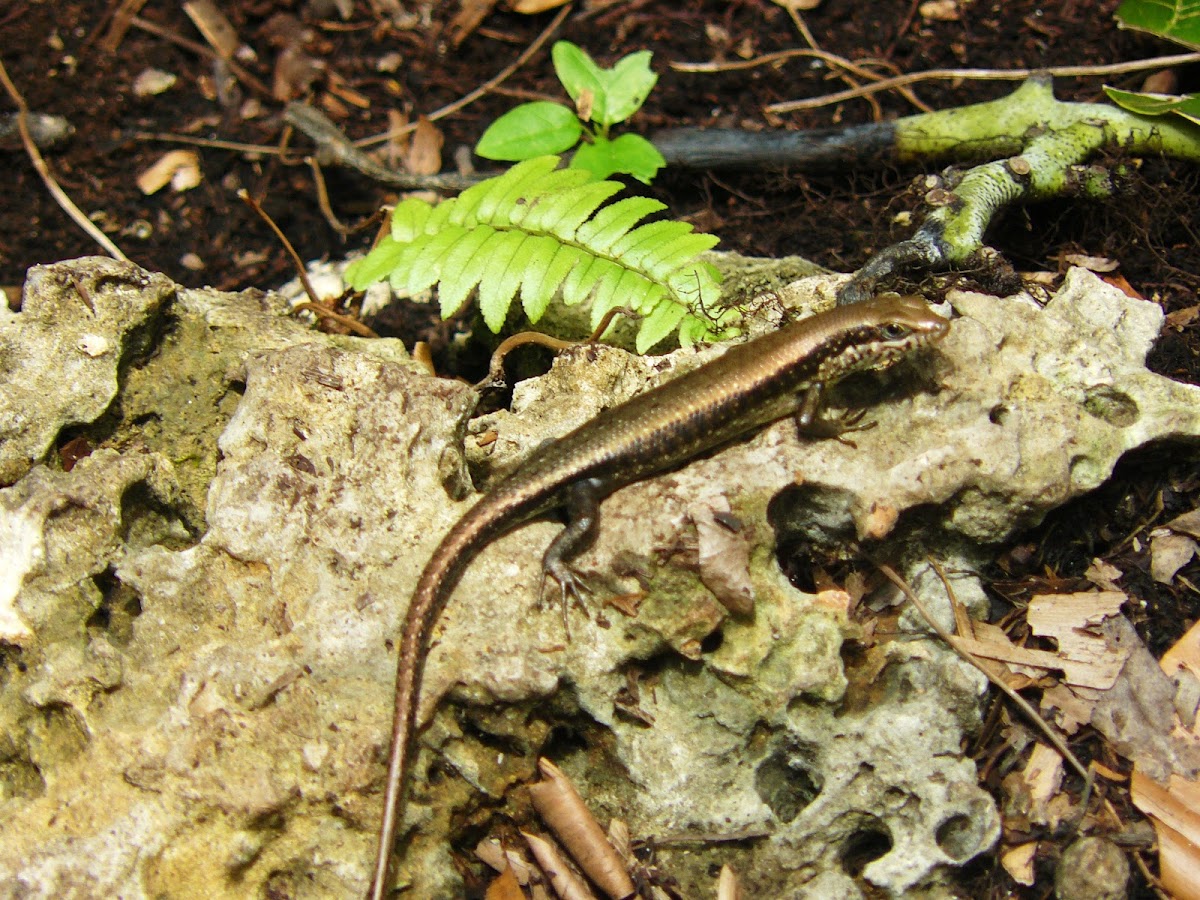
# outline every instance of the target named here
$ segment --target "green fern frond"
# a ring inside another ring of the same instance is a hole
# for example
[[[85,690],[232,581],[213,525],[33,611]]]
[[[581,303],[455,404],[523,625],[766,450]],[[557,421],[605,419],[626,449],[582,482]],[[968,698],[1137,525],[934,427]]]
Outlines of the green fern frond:
[[[347,281],[358,290],[386,278],[398,292],[413,294],[436,285],[443,318],[455,314],[474,292],[486,325],[499,332],[517,296],[531,322],[538,321],[556,296],[569,306],[589,301],[593,328],[613,307],[628,306],[643,316],[635,346],[643,353],[677,329],[682,344],[726,336],[737,314],[710,315],[720,296],[718,271],[697,256],[719,242],[715,236],[693,232],[691,224],[669,221],[639,222],[666,207],[656,200],[636,196],[605,205],[623,186],[612,181],[598,181],[582,169],[558,169],[558,157],[546,156],[519,163],[501,175],[473,186],[458,196],[435,205],[412,197],[398,204],[393,213],[391,232],[364,258],[347,269]]]

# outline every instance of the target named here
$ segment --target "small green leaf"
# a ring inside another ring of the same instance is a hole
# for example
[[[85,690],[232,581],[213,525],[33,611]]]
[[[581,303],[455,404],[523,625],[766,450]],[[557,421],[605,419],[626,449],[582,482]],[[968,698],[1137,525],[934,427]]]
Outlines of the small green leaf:
[[[522,194],[536,194],[541,192],[540,184],[555,168],[558,158],[553,156],[541,156],[515,165],[506,173],[498,179],[494,189],[483,195],[473,213],[477,220],[498,224],[504,224],[496,221],[498,209],[502,220],[507,220],[506,210],[512,208]]]
[[[652,53],[648,51],[639,51],[620,59],[611,69],[603,72],[606,90],[605,119],[592,118],[605,126],[628,120],[642,105],[657,82],[657,76],[650,68]]]
[[[516,263],[516,258],[527,235],[518,231],[504,231],[494,244],[487,263],[488,274],[479,281],[478,305],[488,327],[495,333],[500,332],[524,272]]]
[[[523,274],[520,286],[520,296],[523,308],[531,323],[535,323],[544,312],[554,291],[546,295],[543,302],[536,294],[560,246],[559,242],[549,235],[529,236],[510,265],[519,266]]]
[[[586,51],[567,41],[559,41],[553,46],[552,55],[556,73],[578,110],[583,106],[580,117],[607,127],[626,120],[639,109],[656,83],[657,77],[649,67],[652,54],[648,51],[641,51],[622,58],[611,69],[598,66]]]
[[[687,313],[687,308],[670,298],[664,298],[642,322],[636,340],[635,346],[638,353],[645,354],[656,344],[669,334]]]
[[[601,209],[586,223],[576,230],[576,239],[586,244],[597,252],[606,253],[611,245],[647,215],[665,209],[666,205],[654,199],[641,197],[629,197],[611,204]]]
[[[487,128],[474,150],[480,156],[489,159],[507,161],[526,160],[547,154],[561,153],[577,143],[582,133],[582,123],[572,110],[560,104],[543,101],[521,104],[499,118]]]
[[[593,211],[623,187],[618,183],[609,181],[589,182],[555,197],[542,216],[538,217],[540,225],[528,220],[530,228],[548,231],[567,241],[574,239],[576,229],[591,216]]]
[[[1195,49],[1200,49],[1200,6],[1193,0],[1124,0],[1117,9],[1116,17],[1120,27],[1149,32]]]
[[[577,265],[587,264],[588,257],[579,249],[565,244],[560,246],[539,280],[531,276],[522,290],[522,302],[531,322],[536,322],[543,314],[564,280]],[[536,281],[536,288],[529,286]],[[527,294],[525,287],[530,287]]]
[[[594,330],[608,311],[621,305],[636,308],[640,299],[646,296],[648,287],[651,283],[642,275],[631,269],[625,269],[620,276],[607,279],[598,286],[591,308],[591,326]]]
[[[576,151],[569,165],[573,168],[585,169],[599,179],[606,178],[615,173],[628,174],[648,185],[660,169],[666,165],[666,161],[652,143],[638,135],[624,134],[612,140],[597,135],[591,143],[584,143]]]
[[[377,281],[387,278],[395,266],[396,262],[405,250],[407,245],[399,243],[389,235],[383,237],[379,244],[363,258],[354,262],[346,271],[344,278],[355,290],[362,290]]]
[[[715,246],[720,241],[714,235],[690,233],[667,241],[644,255],[638,262],[639,267],[656,277],[664,280],[677,268],[693,261],[697,255]]]
[[[460,309],[482,273],[471,268],[472,262],[484,258],[480,248],[496,234],[495,230],[485,225],[475,225],[454,247],[446,256],[442,269],[442,278],[438,290],[442,318],[448,318]]]
[[[1104,90],[1110,99],[1119,106],[1138,115],[1149,116],[1157,116],[1174,113],[1192,122],[1200,124],[1200,95],[1196,94],[1178,96],[1124,91],[1105,86]]]
[[[413,198],[408,198],[400,203],[394,208],[392,216],[391,235],[395,240],[402,242],[410,241],[416,236],[423,233],[424,227],[433,211],[433,207],[425,201]]]
[[[668,241],[684,235],[690,235],[693,230],[690,224],[677,221],[663,220],[640,226],[626,234],[610,248],[610,254],[623,260],[630,266],[640,267],[642,258]]]
[[[594,121],[602,121],[597,115],[597,110],[606,104],[605,86],[601,69],[583,49],[568,41],[557,41],[552,48],[552,59],[557,76],[578,110],[582,96],[588,98],[584,105],[590,107],[590,114],[579,117]]]
[[[405,281],[405,289],[410,293],[414,294],[432,286],[442,277],[442,259],[452,250],[455,244],[465,236],[467,230],[461,226],[447,225],[444,230],[433,236],[408,269]]]

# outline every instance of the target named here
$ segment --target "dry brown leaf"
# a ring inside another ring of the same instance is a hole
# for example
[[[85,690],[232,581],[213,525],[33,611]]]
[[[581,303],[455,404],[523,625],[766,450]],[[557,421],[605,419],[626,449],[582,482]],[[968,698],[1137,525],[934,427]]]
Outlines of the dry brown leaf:
[[[1114,686],[1101,694],[1093,710],[1091,725],[1106,738],[1116,752],[1135,763],[1138,769],[1150,777],[1162,781],[1172,774],[1192,778],[1200,769],[1200,740],[1177,727],[1178,719],[1175,712],[1176,687],[1147,649],[1128,620],[1121,616],[1105,622],[1104,629],[1106,638],[1129,654]]]
[[[1166,325],[1172,328],[1181,329],[1195,322],[1200,315],[1200,305],[1197,305],[1174,311],[1166,315]]]
[[[919,5],[918,10],[920,16],[924,19],[932,21],[959,21],[961,14],[957,0],[928,0]]]
[[[460,0],[459,10],[451,20],[448,26],[448,34],[451,45],[456,48],[474,31],[495,6],[497,0]]]
[[[1123,577],[1124,572],[1106,561],[1097,558],[1092,561],[1083,576],[1102,591],[1120,591],[1118,583]]]
[[[326,63],[306,53],[299,46],[289,45],[277,55],[273,75],[272,92],[274,99],[284,102],[306,95],[317,80],[322,76],[326,69]]]
[[[1166,524],[1166,528],[1178,533],[1186,534],[1194,538],[1200,539],[1200,510],[1193,510],[1175,518]]]
[[[1097,631],[1104,621],[1120,614],[1120,608],[1127,598],[1123,592],[1109,591],[1105,592],[1087,592],[1063,595],[1034,595],[1027,608],[1027,622],[1033,634],[1056,639],[1066,682],[1072,685],[1105,690],[1113,685],[1128,653],[1109,646],[1104,636]]]
[[[1106,257],[1089,256],[1081,254],[1067,253],[1062,256],[1063,262],[1073,266],[1078,266],[1096,273],[1109,273],[1115,271],[1119,266],[1118,262]]]
[[[494,879],[488,887],[485,896],[485,900],[525,900],[525,895],[516,877],[511,869],[506,868]]]
[[[1037,847],[1037,841],[1032,841],[1014,847],[1002,853],[1000,861],[1006,872],[1018,883],[1025,886],[1032,886],[1035,880],[1034,871],[1034,863]]]
[[[442,167],[441,149],[445,140],[441,130],[423,116],[418,119],[405,160],[405,169],[412,174],[432,175],[440,172]]]
[[[723,864],[719,874],[717,900],[742,900],[743,896],[735,872],[728,864]]]
[[[1200,784],[1172,774],[1166,788],[1135,770],[1131,784],[1131,796],[1134,803],[1141,811],[1151,818],[1158,838],[1160,879],[1164,887],[1175,900],[1200,900]]]
[[[516,0],[511,4],[511,8],[517,13],[531,15],[560,7],[566,4],[569,0]]]
[[[160,190],[169,183],[176,192],[188,190],[197,186],[202,180],[202,175],[197,154],[190,150],[175,150],[165,154],[138,176],[136,184],[143,194],[150,195]]]
[[[1041,711],[1049,717],[1051,709],[1058,711],[1053,717],[1056,724],[1068,735],[1076,733],[1080,726],[1090,723],[1094,705],[1100,692],[1083,688],[1073,689],[1063,684],[1059,683],[1043,691],[1041,702]]]
[[[475,856],[498,873],[508,870],[512,872],[519,884],[526,885],[531,881],[531,869],[526,859],[516,851],[506,849],[501,842],[495,839],[483,839],[475,847]]]
[[[1163,584],[1170,584],[1178,571],[1190,562],[1199,549],[1196,540],[1187,534],[1174,533],[1164,528],[1152,531],[1150,545],[1151,556],[1150,575],[1156,581]]]
[[[582,878],[569,867],[555,846],[542,837],[521,831],[522,836],[526,841],[535,859],[557,894],[563,900],[598,900]]]
[[[626,898],[635,893],[635,887],[622,861],[608,840],[604,832],[565,773],[551,762],[543,758],[538,760],[538,768],[544,779],[528,788],[534,807],[546,824],[593,883],[612,898]]]
[[[1167,675],[1173,678],[1182,668],[1190,671],[1193,675],[1200,676],[1200,621],[1197,621],[1164,655],[1160,664]]]
[[[1119,662],[1114,668],[1111,660],[1102,657],[1099,666],[1054,652],[1021,647],[1012,643],[1002,629],[988,623],[978,622],[974,624],[976,639],[959,638],[955,641],[963,650],[976,656],[1006,663],[1015,673],[1034,676],[1046,672],[1062,671],[1066,682],[1074,685],[1087,686],[1111,684],[1120,668]]]
[[[189,0],[182,5],[185,12],[206,41],[219,56],[227,60],[232,58],[237,50],[240,42],[235,28],[213,0]]]
[[[744,529],[734,531],[723,524],[720,516],[728,517],[731,511],[727,498],[720,496],[692,503],[687,511],[697,530],[700,580],[729,611],[738,615],[751,615],[754,608],[754,593],[749,574],[751,542]]]

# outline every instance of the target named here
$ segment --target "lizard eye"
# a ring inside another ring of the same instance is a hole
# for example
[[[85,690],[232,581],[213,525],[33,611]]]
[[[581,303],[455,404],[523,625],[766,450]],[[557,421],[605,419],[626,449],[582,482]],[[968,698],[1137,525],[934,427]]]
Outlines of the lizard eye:
[[[884,324],[881,329],[882,336],[888,340],[897,340],[903,337],[907,334],[908,329],[904,326],[893,322]]]

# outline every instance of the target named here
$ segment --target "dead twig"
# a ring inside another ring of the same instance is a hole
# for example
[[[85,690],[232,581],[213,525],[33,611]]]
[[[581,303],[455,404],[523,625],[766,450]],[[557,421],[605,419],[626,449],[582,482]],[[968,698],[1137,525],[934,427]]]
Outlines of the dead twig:
[[[321,317],[333,320],[361,336],[375,338],[380,336],[361,322],[332,310],[320,301],[308,278],[305,266],[293,246],[280,228],[245,189],[240,189],[236,195],[267,224],[289,255],[295,267],[302,286],[309,299],[306,303],[297,304],[294,308],[298,310],[308,310]]]
[[[11,80],[1,60],[0,63],[0,81],[18,109],[17,125],[26,152],[47,189],[67,215],[111,256],[123,262],[131,262],[128,258],[73,202],[57,183],[31,137],[27,121],[29,112],[25,99]]]
[[[857,88],[807,99],[770,104],[764,111],[775,114],[813,109],[847,100],[926,81],[947,80],[1022,81],[1034,75],[1044,74],[1056,77],[1082,77],[1115,75],[1200,62],[1200,53],[1193,52],[1142,60],[1094,66],[1064,66],[1039,69],[939,69],[907,74],[885,79]]]
[[[240,82],[262,97],[274,102],[274,97],[270,88],[243,67],[231,59],[225,59],[209,47],[184,37],[149,20],[144,19],[139,16],[134,16],[129,20],[131,25],[161,38],[182,48],[211,60],[221,60]]]
[[[918,611],[932,630],[961,658],[985,675],[987,679],[1013,701],[1027,717],[1046,737],[1054,747],[1084,779],[1090,781],[1092,777],[1091,771],[1076,757],[1062,738],[1045,720],[1030,703],[1001,679],[996,677],[973,655],[961,647],[956,636],[946,631],[930,613],[924,604],[908,584],[890,566],[880,563],[878,567],[882,574],[892,582]],[[953,602],[952,588],[940,567],[931,561]]]

